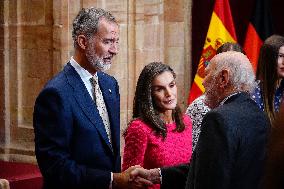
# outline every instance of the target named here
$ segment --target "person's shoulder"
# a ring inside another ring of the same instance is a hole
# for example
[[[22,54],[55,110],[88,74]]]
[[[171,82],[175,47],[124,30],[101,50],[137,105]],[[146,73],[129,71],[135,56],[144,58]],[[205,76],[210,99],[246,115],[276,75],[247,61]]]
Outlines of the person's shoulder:
[[[252,120],[256,118],[256,117],[260,120],[258,121],[263,121],[266,117],[264,112],[260,109],[253,99],[251,98],[249,94],[240,94],[236,99],[231,101],[232,102],[226,103],[216,108],[209,112],[212,114],[213,113],[218,115],[214,115],[217,116],[221,117],[226,120],[229,119],[239,119],[243,120],[244,119],[248,120]]]
[[[129,123],[125,133],[125,138],[134,137],[139,135],[140,136],[145,136],[145,137],[149,135],[151,132],[151,128],[144,122],[139,118],[134,118],[136,119],[131,120]]]
[[[193,101],[191,102],[193,103],[189,104],[189,108],[190,107],[198,105],[204,105],[205,94],[204,96],[204,94],[200,96]]]
[[[192,102],[188,107],[185,113],[191,117],[193,119],[197,116],[199,120],[199,115],[205,115],[209,110],[210,112],[210,108],[204,103],[205,95],[203,95],[199,97]]]
[[[46,83],[41,91],[42,92],[51,91],[55,91],[60,92],[60,91],[64,93],[64,91],[67,91],[68,84],[67,86],[68,80],[66,76],[66,72],[69,72],[72,67],[71,65],[66,64],[61,71],[60,71],[55,75]],[[69,71],[66,70],[70,69],[69,70]]]
[[[193,109],[197,109],[201,107],[207,109],[205,108],[210,108],[206,105],[205,105],[204,101],[205,99],[205,95],[202,95],[197,98],[190,104],[189,105],[187,109],[188,110]]]
[[[147,124],[140,118],[136,118],[132,119],[129,123],[129,126],[134,127],[147,127]]]
[[[61,71],[57,74],[51,79],[47,82],[43,89],[44,90],[52,88],[60,90],[64,90],[67,85],[66,86],[67,80],[63,72],[64,71]]]
[[[183,114],[183,122],[186,124],[191,124],[192,121],[191,120],[190,116],[186,114]]]
[[[224,113],[224,112],[228,112],[223,110],[225,109],[219,107],[215,107],[217,108],[212,109],[207,113],[205,115],[203,119],[210,117],[214,118],[223,117]]]
[[[191,132],[192,129],[192,124],[193,126],[192,121],[192,120],[190,116],[186,114],[184,114],[183,117],[183,123],[185,124],[185,128],[186,130],[190,129]]]
[[[254,89],[253,88],[252,94],[259,93],[261,92],[261,87],[260,87],[262,83],[260,80],[255,81],[257,82],[257,84]]]
[[[141,118],[136,118],[132,120],[129,123],[127,131],[128,130],[133,130],[140,131],[149,132],[151,130],[149,125],[144,122]]]

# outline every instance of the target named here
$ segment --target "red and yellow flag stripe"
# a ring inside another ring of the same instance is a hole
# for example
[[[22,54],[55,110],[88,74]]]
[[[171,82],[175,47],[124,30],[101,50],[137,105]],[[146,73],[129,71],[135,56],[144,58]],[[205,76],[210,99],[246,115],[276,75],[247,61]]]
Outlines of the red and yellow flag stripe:
[[[213,13],[212,14],[210,23],[205,42],[202,53],[194,80],[189,95],[188,102],[189,104],[198,97],[204,92],[204,88],[202,84],[204,77],[204,71],[210,60],[216,53],[216,51],[223,43],[228,42],[236,42],[236,36],[228,0],[216,0]]]

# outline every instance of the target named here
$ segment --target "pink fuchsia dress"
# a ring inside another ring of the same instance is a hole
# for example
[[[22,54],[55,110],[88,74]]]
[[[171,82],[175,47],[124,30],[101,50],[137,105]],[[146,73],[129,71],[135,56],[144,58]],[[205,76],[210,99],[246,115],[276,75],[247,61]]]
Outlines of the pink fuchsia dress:
[[[163,167],[167,166],[171,166],[189,162],[192,154],[192,124],[190,118],[184,114],[183,120],[186,127],[184,131],[179,133],[180,132],[175,131],[176,125],[175,123],[167,124],[167,136],[164,140],[160,135],[156,135],[154,131],[150,126],[145,123],[140,119],[133,120],[127,129],[125,137],[125,143],[123,159],[122,169],[125,170],[131,166],[136,165],[140,165],[147,169]],[[155,185],[149,188],[156,189],[160,188],[160,185]]]

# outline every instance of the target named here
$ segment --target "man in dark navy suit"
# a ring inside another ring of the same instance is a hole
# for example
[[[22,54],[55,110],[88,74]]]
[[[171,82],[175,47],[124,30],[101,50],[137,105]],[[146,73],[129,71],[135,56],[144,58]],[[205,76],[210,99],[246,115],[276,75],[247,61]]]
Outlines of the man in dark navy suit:
[[[102,9],[96,8],[91,8],[87,9],[82,9],[74,20],[72,37],[74,42],[74,55],[66,65],[62,71],[49,81],[41,92],[36,100],[34,110],[35,152],[39,167],[44,179],[44,188],[57,189],[63,189],[80,188],[85,189],[90,188],[94,189],[123,188],[130,187],[131,183],[128,181],[129,173],[132,168],[121,173],[120,141],[120,102],[119,87],[115,78],[102,72],[110,67],[113,57],[118,53],[119,27],[114,17],[108,12]]]
[[[206,97],[205,102],[212,110],[206,114],[202,122],[201,133],[195,150],[189,164],[180,165],[178,166],[147,170],[140,168],[135,169],[131,174],[131,179],[140,182],[148,182],[158,183],[162,182],[161,188],[168,189],[174,188],[180,189],[256,189],[261,187],[261,179],[263,172],[267,140],[270,124],[268,119],[264,112],[259,109],[255,102],[251,99],[249,93],[255,88],[255,76],[251,65],[247,57],[243,54],[239,52],[228,51],[217,55],[212,59],[205,71],[205,78],[203,82],[205,89]]]

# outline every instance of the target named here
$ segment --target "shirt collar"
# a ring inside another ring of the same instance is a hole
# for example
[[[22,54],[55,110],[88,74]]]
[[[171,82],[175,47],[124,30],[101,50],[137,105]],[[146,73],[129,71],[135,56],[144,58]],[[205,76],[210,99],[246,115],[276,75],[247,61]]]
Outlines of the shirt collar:
[[[73,66],[76,71],[80,76],[82,79],[83,80],[91,80],[89,79],[93,77],[93,75],[92,74],[87,71],[87,70],[80,66],[80,64],[76,62],[76,61],[73,57],[73,55],[70,60],[70,64]],[[94,76],[97,78],[97,74],[96,72]]]
[[[241,91],[237,91],[239,92],[235,92],[224,98],[221,102],[219,106],[225,105],[224,104],[225,102],[232,97],[236,95],[241,93]]]

